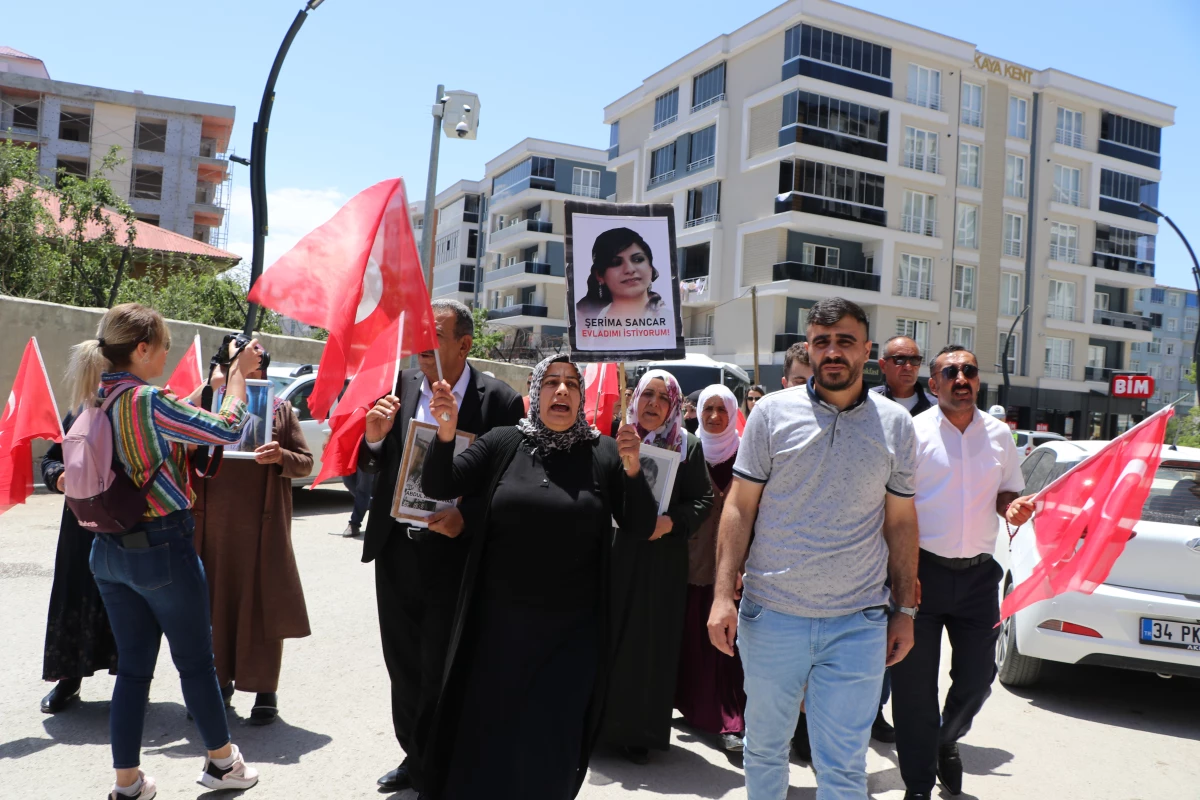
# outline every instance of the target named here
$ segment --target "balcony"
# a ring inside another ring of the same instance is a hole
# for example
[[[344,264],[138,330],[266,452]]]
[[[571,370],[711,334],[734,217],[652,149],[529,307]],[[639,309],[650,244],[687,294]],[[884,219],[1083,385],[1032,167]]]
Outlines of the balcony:
[[[656,131],[669,125],[677,121],[678,117],[678,113],[653,124],[652,130]]]
[[[896,285],[895,296],[926,300],[932,300],[933,292],[933,285],[932,281],[913,280],[909,279],[899,278]]]
[[[548,309],[545,305],[522,304],[515,304],[501,308],[488,310],[488,321],[492,321],[504,319],[510,319],[521,316],[530,317],[544,318],[548,317]]]
[[[718,221],[720,220],[720,215],[716,213],[693,219],[690,219],[685,222],[685,228],[690,228]]]
[[[776,197],[774,208],[776,214],[792,211],[842,219],[884,227],[887,223],[887,212],[882,208],[835,200],[813,195],[808,195],[793,191]]]
[[[1079,190],[1075,189],[1067,189],[1056,185],[1052,187],[1051,201],[1077,207],[1081,207],[1081,194]]]
[[[1045,372],[1045,376],[1049,378],[1055,378],[1065,380],[1071,380],[1072,376],[1073,365],[1069,364],[1046,363],[1044,366]]]
[[[704,336],[702,337],[685,337],[685,347],[700,347],[711,346],[713,343],[713,336]]]
[[[1090,366],[1085,366],[1085,381],[1095,381],[1109,383],[1112,376],[1116,374],[1121,374],[1129,371],[1113,368]]]
[[[926,217],[909,215],[902,215],[901,220],[901,230],[905,232],[917,234],[936,238],[938,235],[938,225],[936,219]]]
[[[1048,305],[1047,314],[1047,318],[1050,319],[1071,322],[1081,322],[1082,320],[1078,314],[1074,305],[1069,305],[1053,303]]]
[[[961,111],[961,123],[973,127],[982,128],[982,111],[978,110],[963,108]]]
[[[1148,332],[1152,330],[1152,322],[1150,318],[1139,314],[1131,314],[1105,310],[1095,309],[1093,315],[1093,324],[1103,325]]]
[[[691,107],[691,113],[695,113],[714,104],[724,101],[726,97],[725,93],[720,93]]]
[[[1093,251],[1093,266],[1099,268],[1130,274],[1144,276],[1152,278],[1155,276],[1155,266],[1153,262],[1143,260],[1133,257],[1121,256],[1111,253]]]
[[[790,261],[773,264],[773,280],[795,280],[832,286],[880,292],[881,276],[871,273]]]
[[[715,155],[711,155],[689,163],[686,168],[686,172],[693,172],[701,170],[711,166],[715,163]]]
[[[517,222],[491,233],[487,241],[487,252],[497,253],[513,250],[538,244],[555,238],[551,222],[546,220],[531,219]]]
[[[1053,244],[1050,245],[1050,260],[1073,264],[1078,264],[1078,251],[1076,247]]]
[[[792,332],[776,333],[774,339],[773,352],[786,352],[788,348],[797,343],[806,342],[806,334]]]
[[[1061,128],[1056,128],[1055,139],[1056,143],[1079,149],[1086,149],[1087,146],[1086,139],[1082,133]]]
[[[594,198],[600,198],[600,190],[599,186],[584,184],[572,184],[571,194],[573,195]]]
[[[925,90],[916,89],[909,87],[906,98],[908,103],[934,110],[942,110],[943,106],[943,99],[941,93],[935,93]]]
[[[937,155],[929,155],[912,152],[905,152],[902,157],[901,165],[908,168],[935,174],[939,173],[939,160]]]
[[[671,170],[651,177],[648,183],[647,189],[652,188],[660,184],[674,179],[675,175],[675,170]]]
[[[483,283],[488,289],[497,289],[509,285],[524,284],[536,282],[547,282],[536,278],[563,278],[565,274],[564,267],[541,262],[525,261],[489,270],[484,274]],[[529,276],[534,276],[535,280],[530,280]]]
[[[711,289],[708,275],[685,278],[680,281],[680,291],[681,303],[685,305],[705,304],[711,302]]]

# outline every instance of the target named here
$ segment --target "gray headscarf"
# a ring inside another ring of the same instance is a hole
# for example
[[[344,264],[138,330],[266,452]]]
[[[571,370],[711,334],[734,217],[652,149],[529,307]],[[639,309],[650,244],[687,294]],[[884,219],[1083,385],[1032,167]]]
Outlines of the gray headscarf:
[[[585,416],[583,398],[585,394],[582,374],[566,354],[557,354],[541,361],[534,370],[530,387],[530,403],[527,417],[519,422],[518,426],[535,452],[545,455],[557,450],[567,451],[577,443],[599,438],[600,432],[588,425]],[[552,363],[569,363],[579,376],[581,395],[576,420],[571,427],[563,431],[555,431],[546,426],[540,415],[540,392],[542,381],[549,367]]]

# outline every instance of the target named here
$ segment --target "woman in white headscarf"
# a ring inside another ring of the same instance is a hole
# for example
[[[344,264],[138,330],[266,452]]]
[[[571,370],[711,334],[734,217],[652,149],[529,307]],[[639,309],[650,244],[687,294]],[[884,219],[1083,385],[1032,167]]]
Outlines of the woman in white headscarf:
[[[725,750],[742,751],[746,697],[743,688],[743,673],[739,657],[729,658],[715,649],[709,640],[707,623],[712,602],[715,567],[715,540],[724,500],[733,476],[733,466],[741,441],[736,429],[737,399],[724,385],[710,385],[701,392],[697,406],[700,420],[699,437],[714,494],[714,502],[709,516],[688,541],[689,567],[685,621],[674,704],[692,727],[721,736]]]

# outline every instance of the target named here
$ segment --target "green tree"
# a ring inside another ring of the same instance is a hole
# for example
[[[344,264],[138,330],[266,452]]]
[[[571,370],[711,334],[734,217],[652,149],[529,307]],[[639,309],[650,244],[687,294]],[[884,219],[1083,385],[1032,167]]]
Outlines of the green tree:
[[[473,342],[468,357],[487,359],[492,357],[492,352],[503,340],[504,336],[503,332],[487,331],[486,324],[488,317],[487,309],[477,308],[473,310],[474,326]]]
[[[151,267],[140,277],[124,280],[118,296],[119,302],[137,302],[155,308],[168,318],[201,323],[239,331],[245,322],[247,310],[246,291],[236,278],[227,273],[219,274],[207,264],[191,262],[185,265],[162,264]],[[279,315],[267,309],[260,309],[257,331],[267,333],[280,333]]]
[[[54,220],[47,210],[39,193],[46,191],[45,181],[38,169],[38,150],[0,141],[0,293],[45,300],[53,291],[61,265],[61,257],[46,234],[54,228]]]

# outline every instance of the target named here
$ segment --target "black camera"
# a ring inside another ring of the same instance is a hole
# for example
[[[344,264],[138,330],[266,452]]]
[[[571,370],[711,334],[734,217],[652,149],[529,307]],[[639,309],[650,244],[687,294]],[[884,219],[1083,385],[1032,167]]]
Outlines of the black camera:
[[[232,362],[252,341],[250,337],[240,334],[225,334],[221,345],[210,361],[210,374],[213,367],[219,365],[227,369]],[[265,372],[269,366],[271,358],[267,351],[262,350],[259,368]],[[235,350],[233,354],[229,352],[231,343],[234,343]]]

